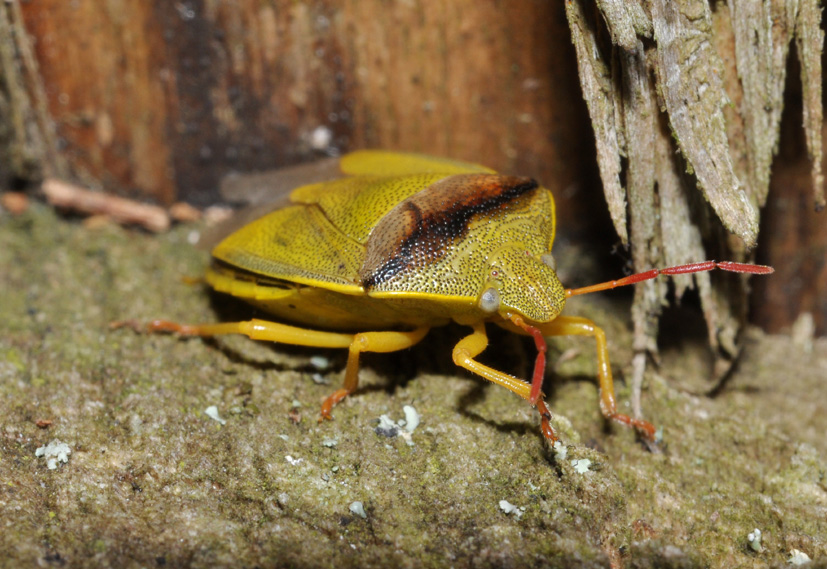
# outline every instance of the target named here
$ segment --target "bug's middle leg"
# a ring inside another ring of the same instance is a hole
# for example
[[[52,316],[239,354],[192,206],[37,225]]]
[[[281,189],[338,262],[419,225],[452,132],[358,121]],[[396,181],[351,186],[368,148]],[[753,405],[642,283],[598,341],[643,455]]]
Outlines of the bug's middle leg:
[[[421,341],[428,331],[429,327],[422,327],[408,332],[387,331],[373,332],[366,332],[354,334],[348,347],[349,351],[343,387],[337,390],[326,399],[321,409],[320,421],[332,418],[331,413],[333,407],[357,389],[358,383],[359,355],[363,352],[390,352],[399,351],[410,347]]]

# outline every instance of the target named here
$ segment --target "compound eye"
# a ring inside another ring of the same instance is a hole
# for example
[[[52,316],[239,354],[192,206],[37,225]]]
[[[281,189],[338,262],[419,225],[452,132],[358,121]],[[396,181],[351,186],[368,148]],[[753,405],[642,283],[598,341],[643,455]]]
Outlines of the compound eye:
[[[547,266],[556,272],[557,266],[556,260],[551,253],[546,253],[541,256],[541,261]]]
[[[479,306],[484,312],[493,313],[499,309],[500,303],[500,294],[496,288],[488,288],[481,294],[479,301]]]

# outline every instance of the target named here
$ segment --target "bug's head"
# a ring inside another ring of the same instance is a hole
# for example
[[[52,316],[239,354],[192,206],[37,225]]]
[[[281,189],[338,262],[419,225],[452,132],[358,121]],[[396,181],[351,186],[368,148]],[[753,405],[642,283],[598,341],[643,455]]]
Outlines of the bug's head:
[[[478,304],[483,311],[493,314],[497,313],[508,319],[507,314],[519,313],[527,320],[538,323],[548,322],[557,317],[564,307],[566,297],[565,290],[556,273],[556,265],[551,253],[535,255],[527,251],[522,247],[508,246],[500,249],[489,257],[489,270],[488,277],[480,292]]]

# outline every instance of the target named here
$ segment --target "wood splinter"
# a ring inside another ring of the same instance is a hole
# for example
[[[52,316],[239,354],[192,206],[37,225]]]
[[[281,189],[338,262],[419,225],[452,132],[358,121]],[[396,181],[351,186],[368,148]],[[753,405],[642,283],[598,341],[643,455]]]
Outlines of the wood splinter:
[[[47,200],[52,206],[66,209],[90,215],[103,215],[120,224],[136,224],[154,232],[162,232],[168,230],[170,226],[170,216],[164,208],[100,192],[91,191],[59,179],[50,178],[43,181],[42,190]]]

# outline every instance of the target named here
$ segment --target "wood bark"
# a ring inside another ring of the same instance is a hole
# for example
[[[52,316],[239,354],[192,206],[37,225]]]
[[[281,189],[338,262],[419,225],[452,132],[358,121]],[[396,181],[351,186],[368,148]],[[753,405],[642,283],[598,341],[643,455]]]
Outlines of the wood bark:
[[[567,13],[577,51],[580,79],[596,135],[600,171],[614,224],[624,243],[628,236],[636,271],[687,262],[700,256],[753,260],[759,225],[759,209],[767,200],[773,155],[777,152],[789,47],[795,38],[801,61],[803,121],[811,164],[811,194],[817,207],[823,206],[821,72],[822,33],[820,29],[820,8],[815,0],[776,0],[768,2],[687,0],[616,3],[606,0],[593,7],[582,0],[567,2]],[[694,275],[708,326],[709,341],[717,353],[716,370],[722,377],[738,353],[737,335],[746,317],[747,279],[740,277],[716,277],[712,288],[709,274]],[[637,288],[633,312],[636,351],[633,382],[638,391],[644,370],[642,354],[656,352],[657,317],[665,303],[668,288],[652,283]],[[676,295],[679,299],[692,281],[688,278],[676,280]],[[698,202],[696,188],[708,206]],[[772,262],[785,263],[775,254]]]

